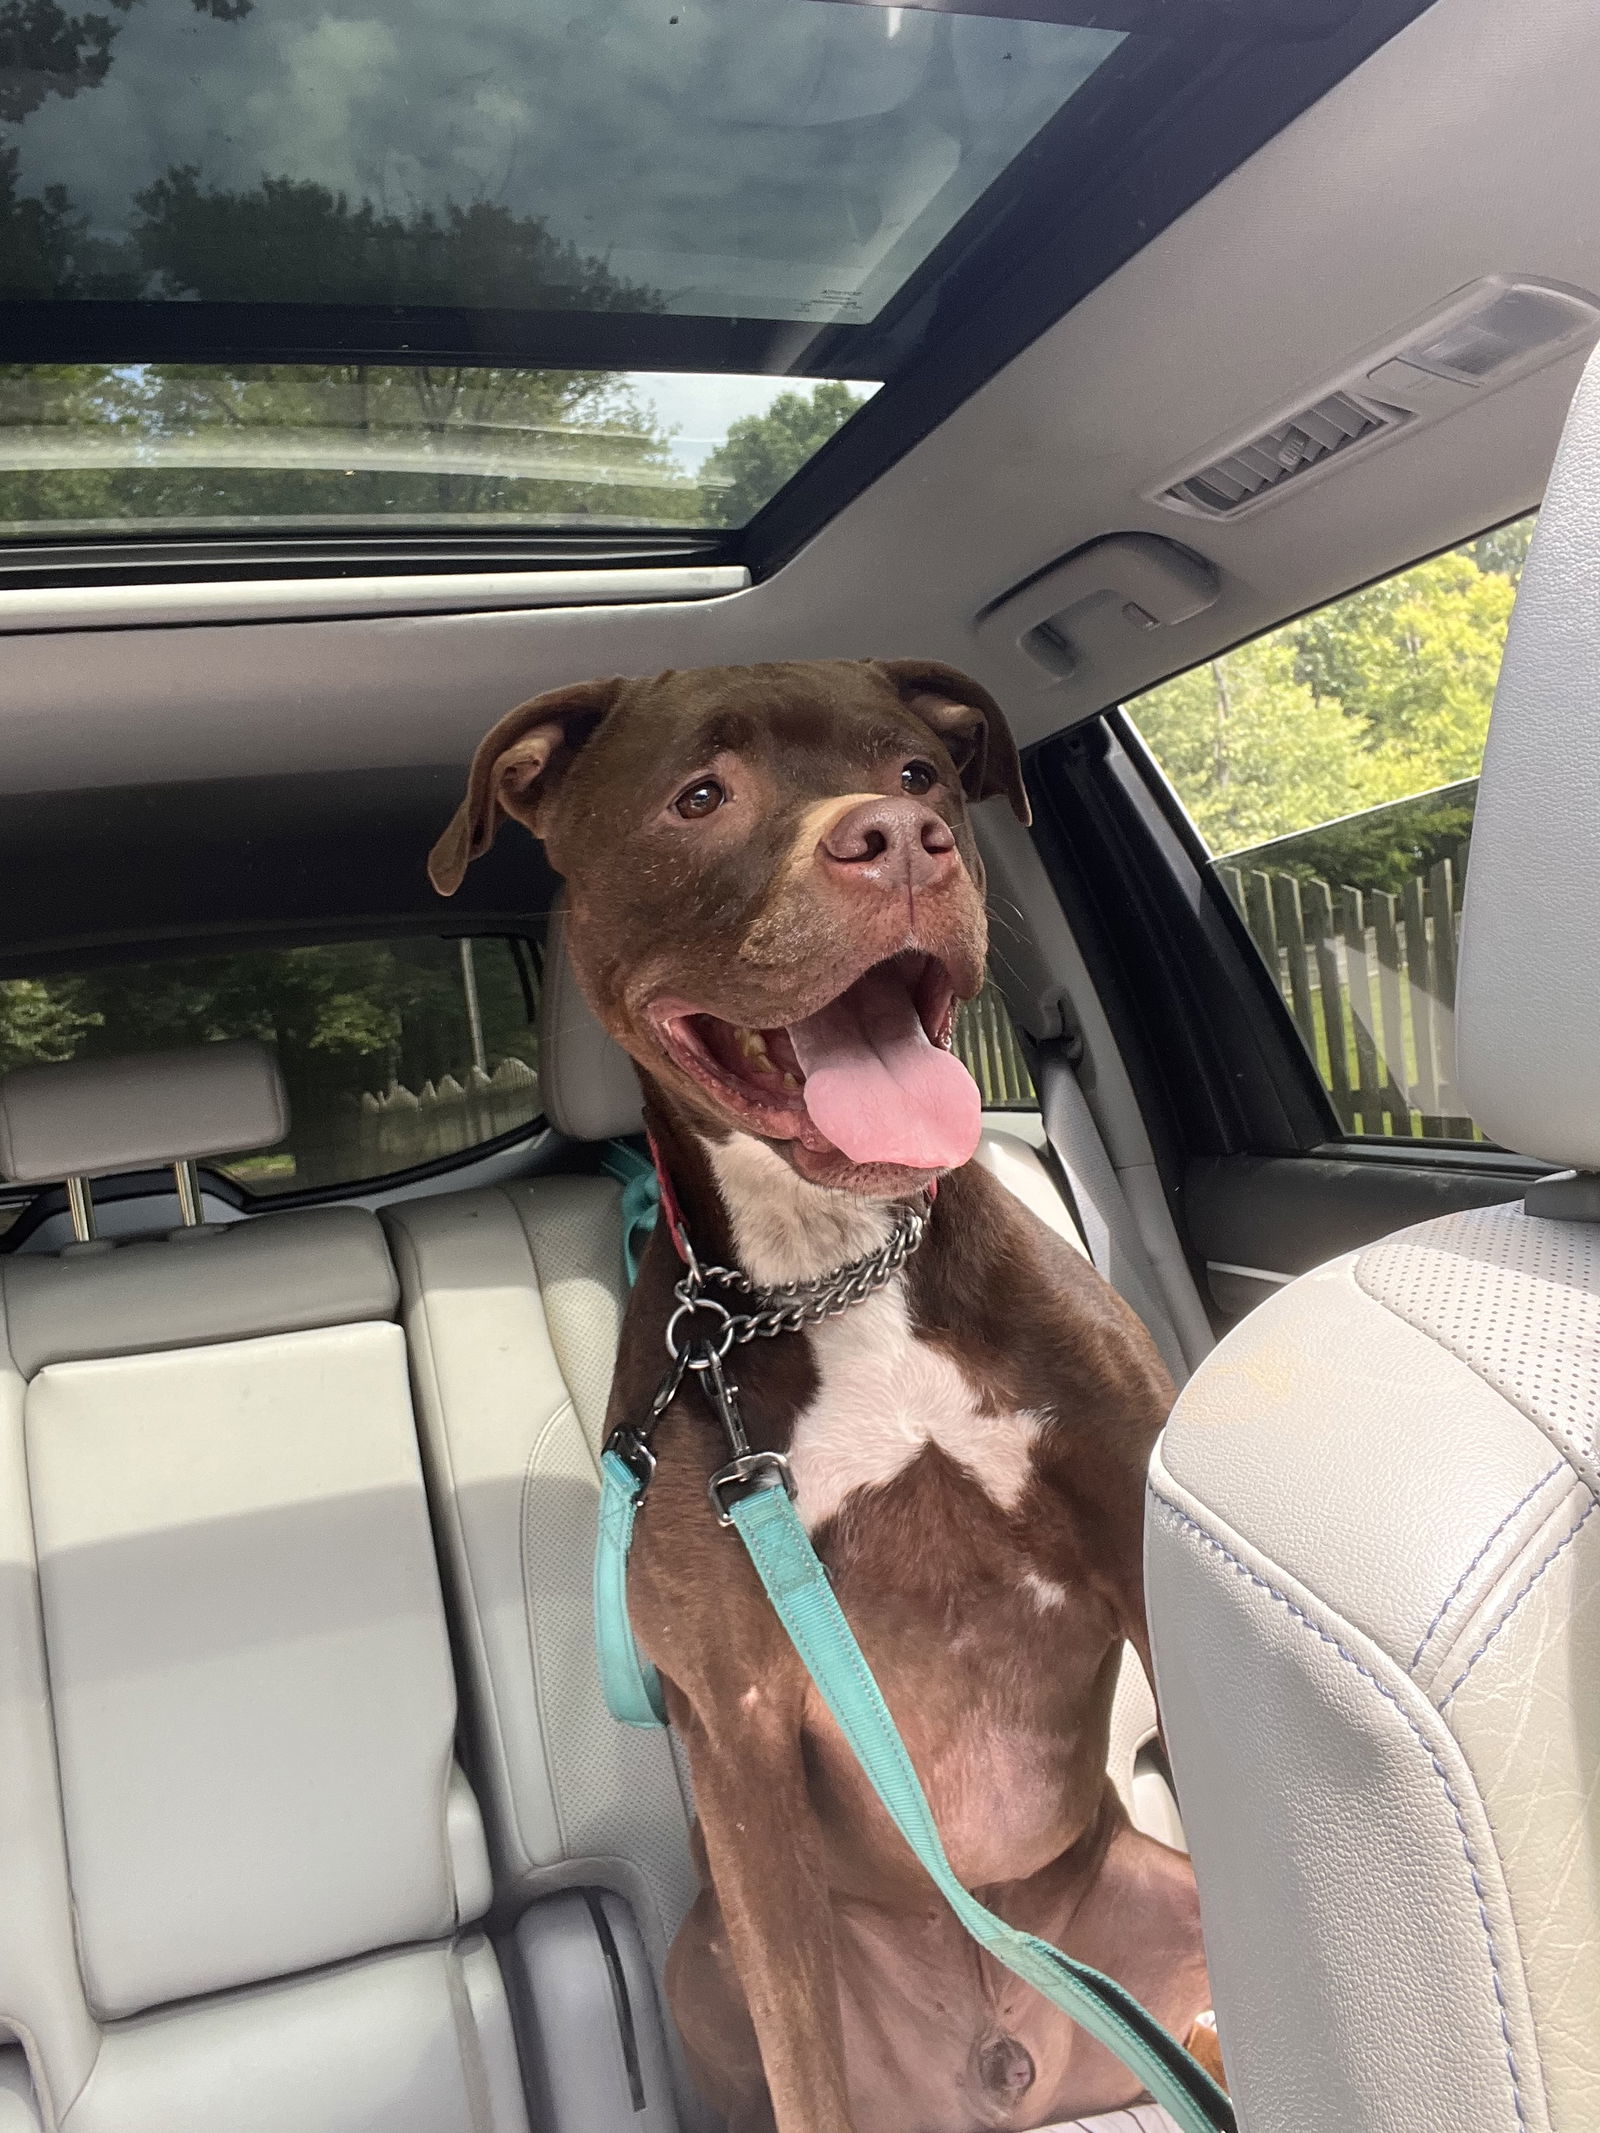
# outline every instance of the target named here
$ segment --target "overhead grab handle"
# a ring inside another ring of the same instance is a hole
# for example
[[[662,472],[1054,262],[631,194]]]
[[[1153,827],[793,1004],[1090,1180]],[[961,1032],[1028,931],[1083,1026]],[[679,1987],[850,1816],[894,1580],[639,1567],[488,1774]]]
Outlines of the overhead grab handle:
[[[974,633],[987,652],[1019,648],[1035,663],[1061,678],[1071,677],[1086,661],[1088,644],[1096,630],[1145,630],[1184,622],[1215,604],[1220,589],[1214,568],[1196,553],[1162,536],[1130,532],[1097,539],[1056,562],[984,609],[975,620]]]

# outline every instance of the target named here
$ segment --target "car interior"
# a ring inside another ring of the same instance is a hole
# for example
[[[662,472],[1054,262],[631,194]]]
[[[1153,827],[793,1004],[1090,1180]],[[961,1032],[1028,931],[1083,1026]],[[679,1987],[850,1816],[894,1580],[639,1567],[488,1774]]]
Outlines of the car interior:
[[[661,1965],[694,1891],[688,1782],[671,1740],[611,1720],[597,1681],[590,1590],[607,1391],[639,1233],[640,1088],[572,978],[557,879],[532,837],[505,834],[447,904],[424,871],[481,734],[514,703],[586,677],[798,659],[939,659],[992,691],[1022,749],[1033,827],[992,799],[974,811],[991,904],[989,977],[954,1038],[986,1101],[980,1161],[1100,1270],[1144,1321],[1182,1392],[1152,1473],[1146,1562],[1160,1702],[1125,1655],[1110,1770],[1137,1826],[1194,1853],[1229,2087],[1247,2133],[1580,2129],[1600,2122],[1592,1656],[1599,1635],[1594,1052],[1600,539],[1600,251],[1600,14],[1574,0],[615,0],[611,5],[229,0],[16,0],[0,43],[0,2133],[713,2133],[664,2006]],[[1165,2128],[1154,2106],[1100,2124]]]

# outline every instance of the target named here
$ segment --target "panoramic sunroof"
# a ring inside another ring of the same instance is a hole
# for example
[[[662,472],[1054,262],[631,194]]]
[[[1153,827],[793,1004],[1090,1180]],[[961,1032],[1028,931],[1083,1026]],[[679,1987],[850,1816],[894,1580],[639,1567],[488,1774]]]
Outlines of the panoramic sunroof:
[[[465,0],[120,0],[122,18],[21,0],[40,25],[38,67],[11,67],[3,110],[16,121],[12,213],[31,199],[33,244],[4,268],[8,294],[356,305],[547,309],[827,324],[872,319],[1013,157],[1119,45],[1115,31],[782,0]]]
[[[967,324],[986,284],[1017,272],[1019,234],[1051,248],[1034,279],[1055,289],[1051,213],[1081,206],[1148,122],[1252,47],[1237,17],[1284,12],[1284,0],[955,0],[970,12],[811,0],[172,0],[7,0],[0,12],[0,353],[0,537],[12,542],[172,533],[216,536],[368,527],[541,533],[737,529],[756,516],[867,402]],[[1338,32],[1352,14],[1382,17],[1356,56],[1419,0],[1298,0]],[[1146,237],[1160,224],[1131,180],[1104,210]],[[1229,164],[1220,142],[1197,189]]]

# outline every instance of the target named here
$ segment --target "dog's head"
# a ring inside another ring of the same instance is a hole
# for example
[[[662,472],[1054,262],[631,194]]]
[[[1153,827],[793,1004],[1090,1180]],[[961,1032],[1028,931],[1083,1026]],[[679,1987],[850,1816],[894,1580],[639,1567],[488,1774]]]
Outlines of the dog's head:
[[[940,664],[866,660],[672,672],[649,681],[603,680],[551,692],[509,712],[477,748],[464,802],[429,859],[434,887],[449,895],[509,816],[539,836],[567,886],[567,939],[577,977],[598,1016],[673,1106],[714,1137],[740,1130],[773,1143],[807,1179],[846,1190],[886,1196],[971,1156],[979,1130],[979,1092],[947,1048],[955,1007],[982,986],[986,941],[982,868],[968,819],[968,802],[1002,793],[1024,821],[1028,810],[1015,748],[996,704],[974,681]]]

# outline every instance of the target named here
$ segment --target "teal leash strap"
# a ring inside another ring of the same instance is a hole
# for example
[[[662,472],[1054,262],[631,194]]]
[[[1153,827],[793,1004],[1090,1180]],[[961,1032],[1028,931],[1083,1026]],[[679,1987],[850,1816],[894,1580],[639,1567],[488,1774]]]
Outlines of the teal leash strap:
[[[621,1139],[614,1139],[602,1148],[601,1169],[622,1185],[621,1211],[625,1268],[630,1288],[636,1282],[643,1251],[658,1218],[660,1202],[659,1184],[651,1158]]]
[[[635,1517],[647,1482],[614,1450],[606,1449],[600,1461],[601,1482],[593,1586],[596,1655],[602,1694],[611,1716],[618,1722],[641,1728],[662,1728],[668,1723],[658,1671],[639,1653],[628,1613],[627,1574]],[[621,1205],[625,1267],[630,1287],[635,1283],[644,1245],[657,1220],[660,1196],[656,1171],[650,1158],[620,1139],[606,1145],[601,1167],[624,1186]]]
[[[667,1721],[659,1673],[639,1653],[628,1614],[627,1571],[634,1522],[644,1483],[616,1451],[607,1450],[601,1458],[601,1488],[594,1573],[594,1615],[597,1657],[602,1693],[613,1719],[641,1728],[663,1727]]]
[[[886,1810],[966,1930],[1001,1963],[1066,2013],[1133,2072],[1186,2133],[1237,2133],[1231,2102],[1198,2062],[1118,1983],[1033,1936],[1008,1925],[969,1894],[955,1876],[907,1750],[788,1494],[786,1462],[749,1451],[713,1479],[711,1494],[720,1522],[738,1530],[775,1611]],[[654,1463],[645,1432],[623,1429],[603,1453],[594,1581],[594,1616],[599,1675],[607,1707],[617,1721],[646,1729],[667,1724],[659,1672],[638,1652],[627,1607],[627,1571],[634,1524]],[[624,1143],[612,1143],[605,1167],[623,1182],[629,1283],[636,1274],[639,1233],[648,1234],[659,1201],[657,1165],[647,1182],[642,1158]],[[727,1425],[737,1422],[737,1395],[710,1354],[702,1371],[705,1390]],[[676,1363],[656,1400],[657,1415],[681,1380],[684,1359],[668,1335]],[[672,1224],[681,1257],[689,1254]],[[725,1484],[748,1490],[735,1498]]]
[[[781,1621],[881,1802],[962,1924],[1000,1963],[1040,1991],[1129,2067],[1185,2133],[1235,2133],[1236,2123],[1229,2098],[1198,2063],[1122,1986],[1036,1937],[1008,1925],[971,1896],[954,1875],[908,1752],[785,1488],[766,1485],[730,1504],[727,1509]]]

